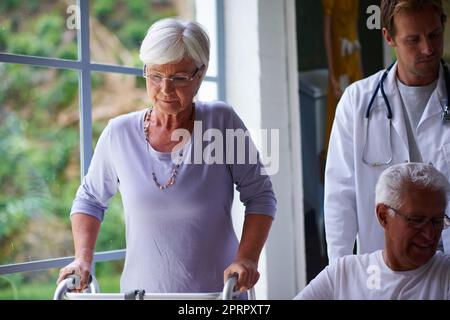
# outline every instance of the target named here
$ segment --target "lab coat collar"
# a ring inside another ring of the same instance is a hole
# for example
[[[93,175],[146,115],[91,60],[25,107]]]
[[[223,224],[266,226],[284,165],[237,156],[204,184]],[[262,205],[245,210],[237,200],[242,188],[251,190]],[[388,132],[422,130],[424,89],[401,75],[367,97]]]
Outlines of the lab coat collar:
[[[399,93],[396,82],[396,73],[398,62],[395,63],[389,72],[384,85],[384,89],[388,97],[393,97],[391,96],[399,95]],[[443,107],[446,102],[447,98],[446,86],[445,81],[444,72],[442,64],[440,64],[439,71],[439,76],[437,84],[436,89],[432,94],[438,93],[436,98],[440,101],[444,101],[442,107]],[[378,97],[382,98],[381,90],[378,91]],[[395,108],[394,105],[390,107]],[[442,108],[438,109],[442,111]],[[381,75],[380,78],[381,80]]]
[[[395,130],[398,134],[407,150],[408,150],[408,142],[406,129],[402,105],[402,102],[396,81],[396,74],[398,63],[397,61],[389,72],[383,84],[386,95],[388,100],[389,100],[392,111],[392,124]],[[381,90],[379,90],[378,95],[379,95],[378,99],[385,105],[385,102],[381,93]]]
[[[442,116],[443,110],[447,101],[447,96],[445,80],[444,72],[442,64],[440,64],[439,76],[436,88],[433,92],[421,118],[419,125],[428,118],[438,115]]]
[[[396,80],[396,74],[398,62],[396,62],[389,72],[384,85],[384,89],[391,105],[393,117],[392,122],[395,129],[407,147],[408,144],[403,112],[402,103]],[[447,96],[444,73],[442,64],[440,64],[438,81],[435,89],[432,94],[419,123],[419,126],[426,119],[439,114],[441,115],[444,107],[447,102]],[[380,89],[378,94],[380,101],[384,102]]]

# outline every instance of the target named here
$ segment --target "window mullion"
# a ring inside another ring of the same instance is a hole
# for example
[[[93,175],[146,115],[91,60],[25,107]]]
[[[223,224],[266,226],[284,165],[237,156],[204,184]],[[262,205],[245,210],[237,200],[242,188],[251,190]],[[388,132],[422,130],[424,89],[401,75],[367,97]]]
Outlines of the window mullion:
[[[89,5],[88,0],[78,0],[78,4],[80,11],[80,26],[78,26],[78,55],[82,67],[79,72],[80,94],[79,104],[80,124],[80,170],[81,178],[84,177],[88,170],[92,155],[92,127],[91,78],[90,53],[89,32]]]

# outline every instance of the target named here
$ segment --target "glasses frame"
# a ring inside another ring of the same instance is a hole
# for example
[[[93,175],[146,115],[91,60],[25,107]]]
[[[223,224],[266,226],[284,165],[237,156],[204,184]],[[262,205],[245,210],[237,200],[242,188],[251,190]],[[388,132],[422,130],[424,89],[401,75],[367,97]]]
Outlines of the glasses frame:
[[[150,80],[155,86],[161,86],[161,85],[165,79],[169,80],[174,87],[181,87],[188,86],[194,79],[198,72],[202,69],[203,69],[204,65],[200,67],[196,67],[196,68],[191,76],[191,77],[181,80],[183,81],[187,81],[189,82],[185,85],[180,85],[178,82],[178,85],[176,81],[177,79],[175,78],[181,78],[181,76],[174,76],[166,77],[159,75],[158,75],[161,79],[160,83],[156,83],[148,76],[152,75],[152,73],[146,74],[146,69],[147,65],[145,64],[144,63],[143,70],[143,77]]]
[[[436,227],[436,223],[433,219],[427,218],[419,225],[418,226],[417,222],[413,222],[414,218],[407,214],[400,212],[401,211],[390,206],[386,205],[386,207],[393,211],[394,213],[399,215],[407,222],[409,226],[411,226],[416,229],[423,229],[427,224],[431,222],[432,225],[435,230],[442,230],[448,228],[450,225],[450,217],[448,217],[444,212],[443,219],[442,228],[440,227]]]

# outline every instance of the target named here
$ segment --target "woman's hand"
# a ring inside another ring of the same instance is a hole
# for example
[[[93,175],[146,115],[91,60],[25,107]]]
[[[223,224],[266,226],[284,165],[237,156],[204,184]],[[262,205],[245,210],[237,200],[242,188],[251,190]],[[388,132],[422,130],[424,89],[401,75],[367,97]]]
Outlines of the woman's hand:
[[[58,284],[70,275],[76,275],[80,277],[80,282],[79,286],[75,288],[74,292],[80,292],[88,286],[89,282],[90,269],[91,265],[89,262],[80,260],[76,258],[74,261],[65,267],[60,270],[58,279],[57,280],[57,284]]]
[[[256,284],[259,279],[260,275],[257,269],[257,264],[253,261],[249,259],[238,259],[233,262],[224,272],[224,284],[234,273],[238,273],[238,277],[236,287],[240,291],[244,292],[252,288]]]

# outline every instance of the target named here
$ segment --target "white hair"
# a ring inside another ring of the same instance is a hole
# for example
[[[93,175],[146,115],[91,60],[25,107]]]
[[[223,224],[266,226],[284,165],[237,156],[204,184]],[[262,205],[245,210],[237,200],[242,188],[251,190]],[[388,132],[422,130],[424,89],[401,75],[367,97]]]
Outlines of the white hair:
[[[403,204],[404,192],[408,185],[426,189],[431,191],[442,192],[446,200],[448,199],[448,193],[450,190],[450,185],[446,177],[431,164],[417,163],[411,162],[394,165],[386,169],[380,176],[377,183],[375,191],[375,203],[376,205],[381,203],[399,209]]]
[[[149,28],[145,37],[141,45],[139,57],[144,64],[151,64],[160,65],[170,63],[178,62],[184,58],[189,58],[193,60],[197,67],[204,65],[206,70],[209,64],[210,46],[209,38],[204,28],[199,23],[191,21],[186,21],[176,18],[166,18],[156,22]]]

